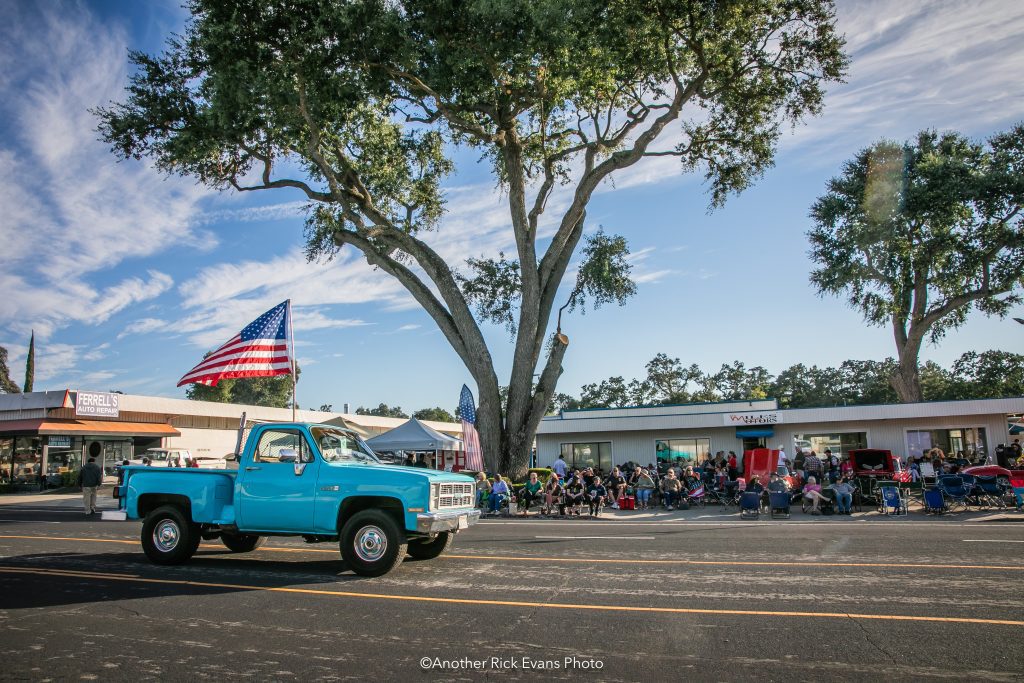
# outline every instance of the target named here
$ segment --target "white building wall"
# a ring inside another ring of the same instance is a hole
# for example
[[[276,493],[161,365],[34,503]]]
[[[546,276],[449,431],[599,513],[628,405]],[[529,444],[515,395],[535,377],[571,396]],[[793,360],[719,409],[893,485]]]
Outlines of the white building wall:
[[[209,457],[221,457],[236,450],[237,430],[176,427],[181,433],[181,437],[165,437],[162,445],[166,447],[187,448],[196,456]]]
[[[769,447],[776,448],[783,443],[788,454],[793,457],[793,442],[796,434],[866,432],[868,447],[886,449],[905,457],[907,450],[907,430],[972,428],[985,427],[987,442],[987,453],[991,458],[997,445],[1010,442],[1005,414],[987,415],[965,415],[840,422],[811,422],[795,424],[787,423],[775,426],[775,435],[768,440]],[[543,467],[551,465],[558,456],[563,443],[611,442],[613,463],[617,465],[630,461],[646,464],[655,462],[655,441],[673,438],[710,438],[712,452],[732,450],[741,456],[742,440],[736,437],[734,427],[701,427],[682,429],[600,431],[583,431],[537,434],[537,465]],[[580,419],[578,427],[587,427],[586,421]],[[570,425],[559,425],[564,429]]]

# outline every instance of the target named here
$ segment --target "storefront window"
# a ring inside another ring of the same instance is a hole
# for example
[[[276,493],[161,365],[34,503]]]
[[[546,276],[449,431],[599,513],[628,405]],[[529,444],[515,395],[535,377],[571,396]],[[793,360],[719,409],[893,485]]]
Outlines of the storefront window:
[[[11,482],[12,478],[12,469],[14,442],[14,438],[0,438],[0,484],[6,484]]]
[[[42,454],[42,440],[39,436],[14,437],[13,471],[12,476],[13,483],[36,483],[40,481]]]
[[[82,437],[60,436],[49,436],[48,441],[47,474],[51,476],[77,472],[81,467],[81,457],[83,446],[83,441]]]
[[[678,439],[656,440],[655,444],[657,457],[659,466],[668,463],[682,462],[688,464],[696,464],[705,460],[710,454],[710,439],[703,438],[695,439]]]
[[[611,470],[612,462],[611,442],[595,442],[591,443],[561,443],[561,457],[574,468],[584,469],[590,467],[607,472]]]
[[[931,449],[937,447],[941,449],[947,456],[974,459],[980,457],[987,457],[987,441],[985,428],[958,428],[954,429],[926,430],[908,430],[907,434],[908,452],[908,457],[919,457]]]
[[[849,433],[814,433],[796,434],[794,438],[794,455],[802,453],[806,455],[813,452],[820,456],[829,448],[834,455],[841,456],[850,450],[867,448],[866,432],[851,432]]]

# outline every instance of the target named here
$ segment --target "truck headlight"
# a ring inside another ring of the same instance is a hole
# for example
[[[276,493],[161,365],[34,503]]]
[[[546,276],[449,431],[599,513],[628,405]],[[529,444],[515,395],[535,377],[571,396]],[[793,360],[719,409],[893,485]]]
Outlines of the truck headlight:
[[[439,506],[440,488],[440,483],[430,483],[430,491],[429,510],[432,512],[437,510]]]

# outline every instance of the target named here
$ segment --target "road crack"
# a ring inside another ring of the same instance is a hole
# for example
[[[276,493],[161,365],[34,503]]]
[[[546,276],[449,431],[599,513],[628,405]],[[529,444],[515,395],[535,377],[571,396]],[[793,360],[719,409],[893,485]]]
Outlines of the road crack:
[[[864,635],[865,638],[869,644],[873,646],[876,650],[886,656],[894,665],[899,665],[893,654],[886,649],[879,643],[875,641],[871,634],[862,622],[864,621],[855,617],[848,613],[845,615],[854,622]]]

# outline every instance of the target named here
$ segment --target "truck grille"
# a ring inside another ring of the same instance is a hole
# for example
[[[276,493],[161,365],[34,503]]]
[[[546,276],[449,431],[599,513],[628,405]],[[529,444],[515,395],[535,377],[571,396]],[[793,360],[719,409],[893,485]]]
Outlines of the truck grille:
[[[475,506],[475,485],[472,483],[441,483],[439,487],[438,509],[469,507]]]

